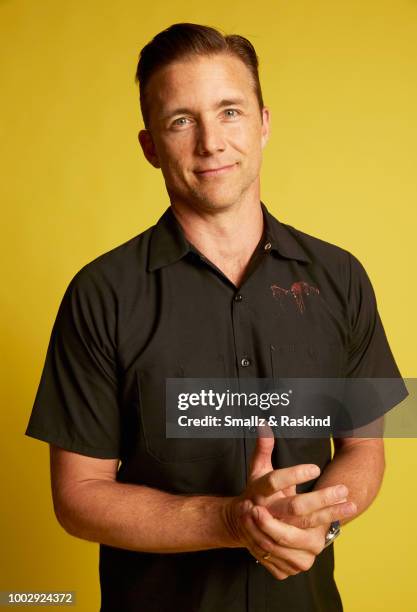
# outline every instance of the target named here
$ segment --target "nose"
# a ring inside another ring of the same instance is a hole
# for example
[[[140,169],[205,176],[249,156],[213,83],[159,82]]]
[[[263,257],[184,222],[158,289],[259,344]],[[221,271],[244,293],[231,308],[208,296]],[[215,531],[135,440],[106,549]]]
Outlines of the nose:
[[[205,156],[221,151],[224,151],[225,147],[224,139],[221,128],[215,121],[202,121],[199,122],[197,133],[197,138],[196,149],[198,154]]]

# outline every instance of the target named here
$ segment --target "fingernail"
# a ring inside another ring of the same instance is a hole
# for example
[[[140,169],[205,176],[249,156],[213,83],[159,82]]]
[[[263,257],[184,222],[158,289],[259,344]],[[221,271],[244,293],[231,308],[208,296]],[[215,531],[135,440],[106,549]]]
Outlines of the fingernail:
[[[350,502],[343,508],[343,514],[346,515],[350,515],[355,513],[356,511],[356,506],[354,503]]]
[[[256,518],[254,519],[259,520],[259,510],[255,507],[253,508],[252,509],[252,514],[253,518]]]
[[[336,492],[337,497],[342,498],[342,497],[346,497],[348,493],[348,490],[346,486],[342,485],[338,485],[335,489],[335,494]]]
[[[316,465],[311,465],[308,470],[309,475],[314,476],[318,476],[320,473],[320,468]]]

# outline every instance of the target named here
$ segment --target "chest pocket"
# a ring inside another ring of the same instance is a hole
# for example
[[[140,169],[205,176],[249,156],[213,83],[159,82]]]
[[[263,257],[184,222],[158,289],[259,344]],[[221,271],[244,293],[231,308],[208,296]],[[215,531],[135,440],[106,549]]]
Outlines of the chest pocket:
[[[342,353],[340,345],[336,343],[325,343],[319,346],[311,343],[298,343],[294,344],[270,345],[272,378],[330,378],[341,376]]]
[[[210,360],[210,367],[205,366],[202,360],[196,359],[177,364],[170,367],[155,366],[136,371],[138,394],[138,402],[139,420],[147,453],[159,462],[166,463],[176,463],[209,460],[221,457],[231,450],[233,440],[222,438],[195,438],[191,437],[183,438],[166,438],[166,378],[225,378],[224,358],[220,355]],[[179,411],[178,416],[187,414]]]

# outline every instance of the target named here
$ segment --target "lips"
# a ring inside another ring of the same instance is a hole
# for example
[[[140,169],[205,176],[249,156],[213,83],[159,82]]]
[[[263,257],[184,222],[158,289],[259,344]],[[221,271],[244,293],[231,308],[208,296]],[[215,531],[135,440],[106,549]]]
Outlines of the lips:
[[[229,164],[231,165],[222,166],[215,168],[211,168],[199,170],[195,171],[196,174],[203,176],[208,176],[220,174],[224,173],[234,168],[235,164]]]

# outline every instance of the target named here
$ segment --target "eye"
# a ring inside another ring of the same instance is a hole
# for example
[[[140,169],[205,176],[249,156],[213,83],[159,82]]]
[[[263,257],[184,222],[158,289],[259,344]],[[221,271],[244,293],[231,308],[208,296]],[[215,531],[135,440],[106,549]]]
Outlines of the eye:
[[[188,121],[187,117],[179,117],[178,119],[174,120],[173,125],[182,126],[186,125],[186,123],[184,122]]]
[[[229,108],[231,109],[225,109],[224,113],[230,118],[234,118],[238,116],[239,112],[237,109]]]

